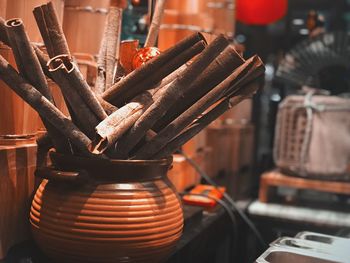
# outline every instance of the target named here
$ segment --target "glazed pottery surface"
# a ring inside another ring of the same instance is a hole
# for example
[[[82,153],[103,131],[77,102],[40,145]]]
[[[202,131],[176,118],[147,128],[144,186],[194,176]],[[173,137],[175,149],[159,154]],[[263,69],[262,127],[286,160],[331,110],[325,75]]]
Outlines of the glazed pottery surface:
[[[30,221],[34,238],[44,253],[57,262],[129,262],[162,262],[173,250],[182,233],[183,223],[183,215],[180,201],[166,175],[171,159],[143,161],[99,160],[63,156],[55,154],[51,158],[56,169],[67,171],[86,171],[89,177],[89,182],[82,184],[73,184],[44,180],[38,189],[33,200],[30,215]]]

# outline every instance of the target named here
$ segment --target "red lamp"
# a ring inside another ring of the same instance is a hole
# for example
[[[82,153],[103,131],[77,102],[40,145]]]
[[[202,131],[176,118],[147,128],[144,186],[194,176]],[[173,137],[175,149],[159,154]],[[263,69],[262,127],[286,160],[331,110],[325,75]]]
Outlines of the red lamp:
[[[288,0],[236,0],[236,16],[237,20],[243,23],[253,25],[266,25],[275,22],[280,19],[286,14],[288,6]]]

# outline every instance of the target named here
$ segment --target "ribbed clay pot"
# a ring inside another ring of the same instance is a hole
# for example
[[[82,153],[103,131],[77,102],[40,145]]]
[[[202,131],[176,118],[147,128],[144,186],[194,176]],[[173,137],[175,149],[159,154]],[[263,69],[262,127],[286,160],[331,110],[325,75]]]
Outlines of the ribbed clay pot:
[[[162,262],[173,250],[182,233],[183,225],[183,215],[180,201],[166,175],[172,159],[142,161],[106,160],[89,159],[53,154],[51,158],[55,168],[64,171],[78,171],[82,174],[88,175],[88,182],[82,183],[69,183],[51,179],[43,181],[37,191],[33,200],[30,215],[30,220],[34,239],[45,254],[57,262],[96,262],[100,263],[107,262]],[[56,176],[60,177],[65,176],[70,177],[72,173],[59,172],[45,168],[44,172],[48,178]]]

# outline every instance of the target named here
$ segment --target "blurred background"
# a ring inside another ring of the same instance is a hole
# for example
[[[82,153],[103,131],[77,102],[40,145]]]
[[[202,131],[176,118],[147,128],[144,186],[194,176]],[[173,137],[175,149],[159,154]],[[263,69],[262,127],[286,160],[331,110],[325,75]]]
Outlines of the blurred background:
[[[199,211],[190,206],[184,206],[187,217],[187,228],[182,250],[168,262],[253,262],[267,249],[265,245],[282,236],[295,236],[298,232],[306,230],[336,235],[349,236],[350,220],[350,111],[350,0],[167,0],[156,47],[162,52],[193,32],[201,31],[209,42],[218,34],[225,34],[243,58],[247,59],[257,53],[264,61],[266,69],[264,78],[259,81],[259,92],[222,116],[184,146],[181,152],[175,154],[173,167],[169,174],[170,179],[180,194],[193,190],[199,185],[207,185],[203,172],[230,195],[237,221],[231,222],[223,211],[199,207]],[[53,0],[71,51],[89,84],[93,86],[96,76],[96,60],[108,11],[110,0]],[[18,158],[11,154],[12,159],[4,164],[7,170],[13,170],[13,166],[31,169],[21,171],[26,178],[26,194],[14,200],[20,204],[29,200],[34,187],[32,175],[35,168],[35,136],[44,130],[37,115],[0,81],[0,151],[8,152],[8,135],[14,135],[29,139],[27,158]],[[121,53],[128,48],[135,52],[145,41],[157,0],[128,0],[123,8]],[[30,39],[40,45],[42,41],[31,12],[33,7],[46,2],[41,0],[0,0],[0,16],[5,18],[20,17],[24,20]],[[51,83],[57,105],[63,112],[67,112],[56,86]],[[0,42],[0,54],[14,64],[10,49]],[[17,238],[9,243],[15,244],[28,238],[26,231],[13,230]],[[4,263],[29,261],[19,261],[14,251]],[[232,250],[232,240],[236,240],[236,246]],[[21,214],[19,222],[27,218]],[[0,240],[3,233],[0,223]],[[244,212],[243,217],[236,209]],[[25,250],[24,255],[32,253]],[[189,157],[195,164],[188,162]],[[0,198],[0,216],[2,211]]]

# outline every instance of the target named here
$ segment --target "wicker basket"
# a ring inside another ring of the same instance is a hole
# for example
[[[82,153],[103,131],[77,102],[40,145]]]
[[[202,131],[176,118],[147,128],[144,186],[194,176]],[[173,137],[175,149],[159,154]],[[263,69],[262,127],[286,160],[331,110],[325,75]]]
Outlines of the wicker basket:
[[[348,179],[350,171],[350,99],[332,96],[323,96],[310,94],[304,96],[298,95],[288,96],[280,105],[277,117],[274,150],[274,158],[275,162],[278,167],[293,173],[299,176],[310,177],[317,177],[326,179]]]

